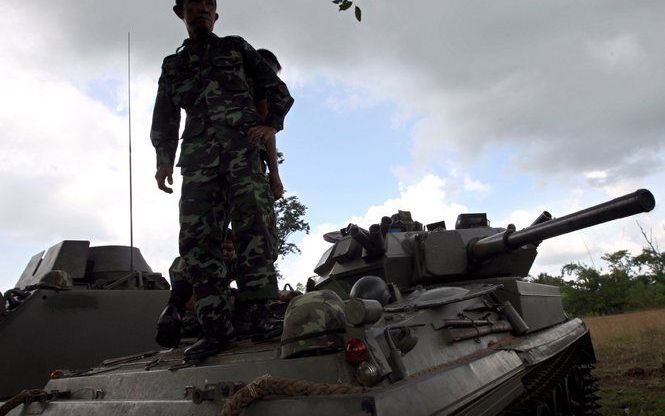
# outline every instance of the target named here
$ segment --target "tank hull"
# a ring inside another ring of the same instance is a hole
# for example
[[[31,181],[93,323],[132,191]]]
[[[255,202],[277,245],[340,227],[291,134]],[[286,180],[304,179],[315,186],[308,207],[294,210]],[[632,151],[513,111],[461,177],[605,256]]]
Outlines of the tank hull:
[[[287,414],[292,415],[420,415],[440,414],[495,415],[510,411],[521,403],[528,403],[533,385],[533,374],[555,361],[568,357],[568,367],[550,365],[553,371],[567,379],[564,373],[574,371],[577,366],[590,363],[594,359],[587,328],[577,319],[521,337],[508,335],[488,345],[483,342],[470,353],[460,355],[454,360],[420,371],[411,372],[398,382],[376,386],[358,394],[280,397],[269,397],[256,401],[244,410],[244,415]],[[285,360],[278,358],[279,344],[244,345],[213,358],[199,366],[175,369],[181,358],[179,351],[163,352],[150,357],[137,357],[134,361],[98,368],[85,376],[51,380],[46,387],[45,391],[72,392],[72,397],[47,403],[34,403],[24,409],[16,409],[11,415],[43,414],[48,416],[73,415],[191,415],[196,416],[219,415],[229,396],[211,393],[207,399],[195,404],[193,390],[212,392],[215,383],[247,383],[267,373],[275,377],[286,377],[318,383],[346,384],[353,383],[354,375],[352,368],[345,362],[343,353]]]
[[[124,290],[120,291],[102,290],[52,290],[40,289],[34,291],[21,305],[0,321],[0,356],[2,360],[2,369],[0,373],[0,397],[9,397],[24,389],[42,388],[48,381],[50,373],[57,369],[87,369],[99,364],[103,360],[111,356],[127,355],[160,348],[154,341],[155,322],[169,295],[169,290]]]

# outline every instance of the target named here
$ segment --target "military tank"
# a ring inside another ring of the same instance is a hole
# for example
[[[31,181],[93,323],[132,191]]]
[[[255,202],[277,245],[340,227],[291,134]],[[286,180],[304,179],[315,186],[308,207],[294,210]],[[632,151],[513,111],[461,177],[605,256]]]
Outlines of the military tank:
[[[160,348],[154,341],[155,322],[169,295],[169,285],[161,274],[153,272],[138,249],[125,246],[104,246],[90,247],[90,241],[66,240],[36,254],[31,258],[14,288],[0,295],[0,398],[10,397],[24,389],[43,387],[54,370],[61,368],[90,368],[108,357]]]
[[[485,214],[460,214],[452,231],[442,221],[422,226],[405,211],[383,219],[366,230],[353,224],[324,236],[332,244],[315,267],[316,276],[307,281],[307,293],[293,299],[287,307],[282,337],[260,342],[240,341],[227,350],[202,362],[183,362],[181,349],[176,349],[109,360],[91,370],[58,374],[40,391],[17,397],[12,403],[26,403],[11,414],[76,415],[260,415],[273,414],[306,415],[589,415],[595,413],[593,366],[595,356],[588,329],[580,318],[570,319],[563,310],[559,288],[525,281],[536,256],[539,242],[555,236],[653,209],[656,201],[648,190],[639,191],[557,219],[545,212],[525,229],[491,227]]]

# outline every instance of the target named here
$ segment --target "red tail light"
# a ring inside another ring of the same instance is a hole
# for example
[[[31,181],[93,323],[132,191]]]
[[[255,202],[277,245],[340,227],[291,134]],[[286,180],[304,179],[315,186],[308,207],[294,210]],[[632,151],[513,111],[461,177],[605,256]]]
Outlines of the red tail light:
[[[346,345],[345,352],[345,357],[347,362],[353,365],[357,365],[363,362],[367,359],[367,347],[363,341],[359,339],[355,338],[348,341]]]
[[[49,374],[50,379],[58,379],[64,376],[64,375],[63,371],[59,370],[54,370]]]

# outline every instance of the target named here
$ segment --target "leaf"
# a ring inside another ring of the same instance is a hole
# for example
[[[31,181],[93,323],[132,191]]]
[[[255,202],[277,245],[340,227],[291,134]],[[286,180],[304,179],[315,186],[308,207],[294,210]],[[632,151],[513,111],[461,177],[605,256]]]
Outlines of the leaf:
[[[355,8],[355,16],[359,23],[360,22],[361,22],[362,17],[362,13],[361,9],[357,6]]]
[[[351,1],[346,1],[346,0],[339,6],[339,10],[342,11],[349,9],[352,6],[353,2]]]

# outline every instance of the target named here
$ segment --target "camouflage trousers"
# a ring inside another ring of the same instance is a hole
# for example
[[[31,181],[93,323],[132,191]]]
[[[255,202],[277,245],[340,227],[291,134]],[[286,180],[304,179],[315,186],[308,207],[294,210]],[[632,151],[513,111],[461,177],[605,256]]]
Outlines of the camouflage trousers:
[[[193,282],[187,270],[186,264],[182,257],[176,257],[169,269],[169,275],[171,290],[169,303],[177,307],[179,311],[183,311],[193,294]],[[224,263],[227,270],[227,277],[230,273],[233,277],[229,280],[235,280],[236,273],[235,270],[235,262],[231,263]],[[220,280],[216,281],[221,291],[224,289],[223,285],[226,279]]]
[[[173,305],[177,308],[181,318],[181,335],[184,337],[200,337],[201,327],[195,313],[187,308],[189,302],[193,294],[193,284],[187,272],[185,263],[181,257],[176,257],[169,269],[169,274],[171,286],[171,290],[169,304]]]
[[[277,297],[277,283],[274,265],[274,234],[275,224],[274,201],[265,175],[262,171],[258,147],[250,145],[245,137],[236,132],[226,132],[222,144],[219,166],[195,170],[183,170],[182,193],[180,203],[180,224],[179,247],[187,274],[193,285],[196,314],[204,329],[219,326],[220,321],[230,322],[233,307],[229,289],[230,277],[224,263],[222,246],[228,223],[232,224],[235,242],[238,294],[237,299],[242,302],[263,302]]]

